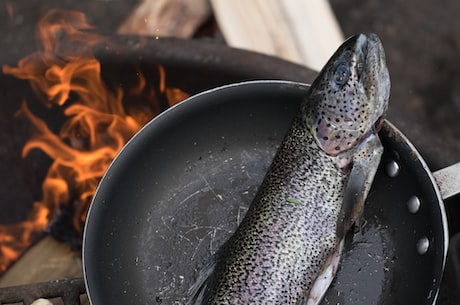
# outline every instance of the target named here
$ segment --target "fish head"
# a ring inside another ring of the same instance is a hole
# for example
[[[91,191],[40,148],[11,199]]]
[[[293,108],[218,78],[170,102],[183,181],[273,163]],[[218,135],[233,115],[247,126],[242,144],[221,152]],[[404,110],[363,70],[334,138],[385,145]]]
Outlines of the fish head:
[[[384,49],[377,34],[359,34],[351,37],[342,44],[326,64],[312,84],[304,111],[306,122],[314,135],[321,149],[329,155],[336,156],[357,146],[370,133],[377,133],[381,127],[388,105],[390,86],[389,72],[386,65]]]

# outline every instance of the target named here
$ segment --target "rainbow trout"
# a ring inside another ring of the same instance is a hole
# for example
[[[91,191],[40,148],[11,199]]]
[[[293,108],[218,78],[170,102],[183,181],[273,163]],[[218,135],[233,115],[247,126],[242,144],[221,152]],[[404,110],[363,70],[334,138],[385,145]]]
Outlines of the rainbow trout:
[[[191,290],[193,296],[191,304],[318,304],[335,276],[345,235],[360,214],[381,158],[383,148],[377,134],[388,106],[390,83],[383,47],[376,34],[359,34],[346,40],[329,60],[313,83],[277,153],[271,166],[254,200],[237,230],[213,257],[213,261],[203,272],[196,284]]]

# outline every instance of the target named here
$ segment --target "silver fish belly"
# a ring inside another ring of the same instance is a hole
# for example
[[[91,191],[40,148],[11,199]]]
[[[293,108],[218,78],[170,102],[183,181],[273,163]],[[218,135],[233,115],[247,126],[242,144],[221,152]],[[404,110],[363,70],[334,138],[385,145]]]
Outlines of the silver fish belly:
[[[206,280],[196,287],[192,303],[201,304],[318,304],[323,296],[334,276],[339,260],[343,238],[361,212],[380,160],[383,149],[377,134],[387,107],[390,84],[383,49],[379,40],[375,34],[366,35],[360,34],[349,38],[330,59],[311,86],[309,94],[303,103],[276,155],[272,164],[256,196],[238,229],[216,254],[206,273]]]

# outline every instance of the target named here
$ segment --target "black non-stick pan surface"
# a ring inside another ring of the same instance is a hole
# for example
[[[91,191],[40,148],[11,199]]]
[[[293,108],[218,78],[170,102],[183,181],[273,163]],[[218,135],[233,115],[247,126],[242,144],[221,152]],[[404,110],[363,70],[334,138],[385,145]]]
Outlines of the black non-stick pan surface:
[[[216,89],[194,96],[163,113],[148,124],[125,146],[107,171],[98,188],[89,212],[84,235],[83,254],[85,279],[89,298],[93,305],[116,304],[180,304],[184,302],[186,292],[210,257],[237,227],[262,180],[300,102],[310,88],[306,85],[280,81],[258,81],[232,85]],[[337,275],[321,304],[433,304],[436,298],[447,251],[447,229],[445,213],[438,190],[426,165],[406,138],[386,121],[381,132],[385,153],[365,208],[364,216],[366,223],[361,231],[349,234]],[[400,169],[392,172],[396,163]]]

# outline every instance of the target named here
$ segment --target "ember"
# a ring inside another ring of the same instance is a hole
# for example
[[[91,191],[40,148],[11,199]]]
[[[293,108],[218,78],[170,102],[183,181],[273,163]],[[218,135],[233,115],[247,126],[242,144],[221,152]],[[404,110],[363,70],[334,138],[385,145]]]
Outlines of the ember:
[[[41,49],[19,61],[17,67],[3,66],[3,72],[28,81],[40,101],[48,108],[53,110],[60,109],[65,119],[56,131],[29,109],[27,102],[23,103],[17,114],[31,123],[34,133],[23,149],[22,156],[26,157],[33,149],[40,149],[53,160],[42,186],[42,199],[35,202],[27,220],[14,224],[0,227],[0,271],[4,271],[49,225],[56,216],[61,207],[72,206],[72,229],[81,234],[91,198],[104,172],[122,146],[148,121],[167,107],[189,96],[179,89],[166,87],[166,72],[160,65],[158,72],[160,76],[160,84],[148,84],[141,72],[137,74],[138,84],[132,88],[111,90],[101,78],[101,65],[93,54],[93,48],[106,41],[104,37],[94,32],[82,13],[71,11],[54,10],[38,22],[38,31],[42,45]],[[142,107],[130,105],[129,99],[138,100],[142,98]],[[158,95],[167,100],[167,105],[158,105]]]

